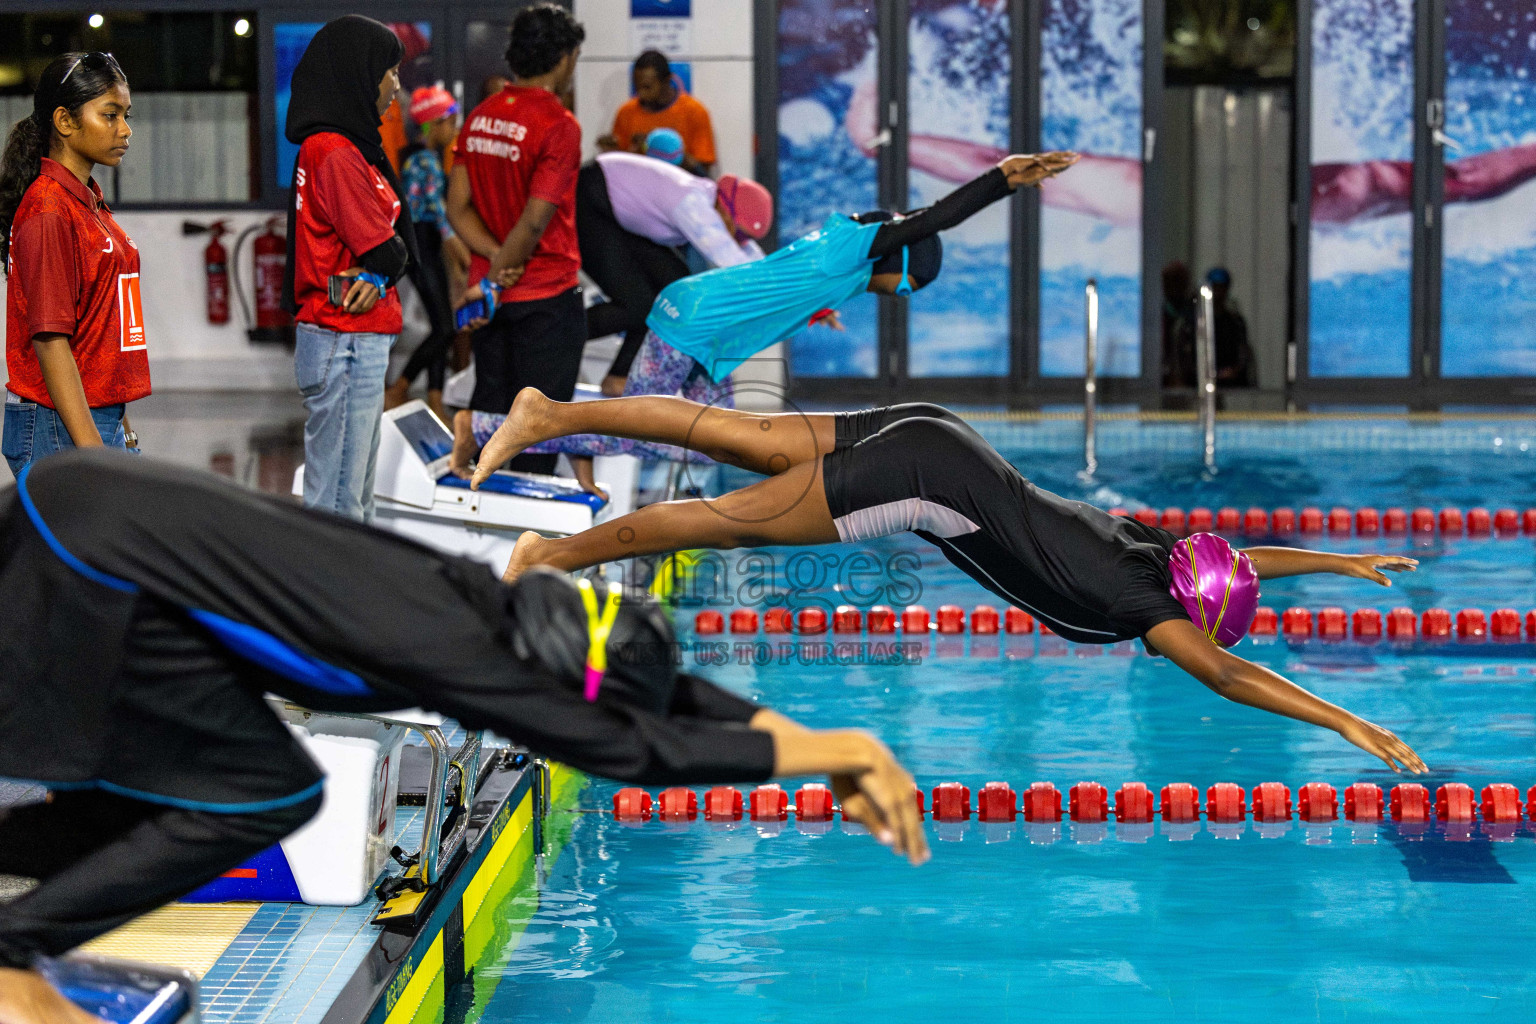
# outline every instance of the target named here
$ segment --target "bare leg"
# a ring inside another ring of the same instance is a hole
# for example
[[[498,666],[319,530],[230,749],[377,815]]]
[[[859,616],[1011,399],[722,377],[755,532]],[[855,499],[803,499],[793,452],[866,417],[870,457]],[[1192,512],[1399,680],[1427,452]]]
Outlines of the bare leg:
[[[794,465],[779,474],[715,499],[695,499],[655,504],[568,538],[548,539],[530,531],[520,536],[504,577],[509,583],[531,566],[542,565],[570,572],[610,561],[689,548],[729,549],[770,545],[807,545],[835,542],[840,539],[829,510],[821,480],[821,459]]]
[[[836,440],[834,414],[757,414],[703,405],[675,397],[640,396],[576,403],[554,403],[534,388],[525,388],[519,393],[507,418],[484,448],[474,478],[476,485],[504,462],[532,444],[572,434],[594,433],[686,447],[724,463],[772,476],[832,451]]]

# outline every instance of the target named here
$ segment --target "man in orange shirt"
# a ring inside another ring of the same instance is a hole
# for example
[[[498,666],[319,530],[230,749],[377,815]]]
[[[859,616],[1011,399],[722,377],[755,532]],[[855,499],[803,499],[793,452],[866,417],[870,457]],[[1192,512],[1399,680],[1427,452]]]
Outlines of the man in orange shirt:
[[[658,51],[648,50],[641,54],[634,63],[632,73],[633,97],[621,106],[615,116],[612,134],[599,138],[598,146],[605,151],[618,150],[645,153],[645,137],[655,128],[671,128],[680,134],[684,142],[683,167],[696,174],[711,176],[717,159],[713,130],[708,110],[684,89],[673,75],[666,57]]]

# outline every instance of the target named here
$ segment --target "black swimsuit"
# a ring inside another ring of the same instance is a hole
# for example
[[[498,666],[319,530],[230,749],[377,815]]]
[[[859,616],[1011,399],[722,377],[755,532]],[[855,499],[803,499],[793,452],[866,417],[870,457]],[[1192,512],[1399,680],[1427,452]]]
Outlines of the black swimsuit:
[[[1141,636],[1160,622],[1189,617],[1170,591],[1169,554],[1177,539],[1170,533],[1051,493],[1033,485],[956,415],[935,405],[911,404],[837,415],[835,450],[822,458],[825,494],[841,540],[853,542],[910,530],[939,548],[951,562],[998,597],[1030,612],[1055,632],[1076,642],[1104,644]]]

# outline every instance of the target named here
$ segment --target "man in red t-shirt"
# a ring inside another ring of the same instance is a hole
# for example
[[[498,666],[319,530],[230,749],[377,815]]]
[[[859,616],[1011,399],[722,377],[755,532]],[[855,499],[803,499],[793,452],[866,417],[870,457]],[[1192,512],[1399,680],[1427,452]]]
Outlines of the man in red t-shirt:
[[[521,10],[513,21],[506,53],[513,83],[474,108],[458,138],[448,192],[448,216],[455,231],[472,251],[471,283],[487,276],[505,285],[496,314],[472,339],[477,380],[470,407],[485,412],[506,413],[519,389],[531,385],[557,401],[572,398],[586,336],[585,310],[577,278],[580,262],[575,227],[575,184],[580,161],[580,125],[556,96],[570,86],[585,30],[565,9],[546,3]],[[519,455],[510,467],[528,472],[553,473],[557,455]]]

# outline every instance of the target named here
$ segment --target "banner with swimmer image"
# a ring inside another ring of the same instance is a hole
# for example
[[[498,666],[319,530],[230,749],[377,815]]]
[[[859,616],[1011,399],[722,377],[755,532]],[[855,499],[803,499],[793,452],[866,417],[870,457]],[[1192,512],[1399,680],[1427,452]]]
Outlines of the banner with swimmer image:
[[[1308,372],[1313,377],[1405,377],[1409,373],[1411,334],[1413,127],[1414,83],[1414,0],[1314,0],[1312,15],[1311,212],[1310,236]]]
[[[1084,371],[1085,283],[1095,277],[1100,296],[1099,373],[1104,376],[1135,377],[1141,375],[1142,181],[1143,60],[1145,25],[1142,0],[1045,0],[1042,10],[1041,70],[1041,149],[1079,151],[1083,159],[1063,175],[1043,184],[1040,245],[1040,374],[1047,377],[1081,376]]]
[[[1485,0],[1447,0],[1445,114],[1444,187],[1441,342],[1441,374],[1447,377],[1536,376],[1536,3],[1490,3]]]

